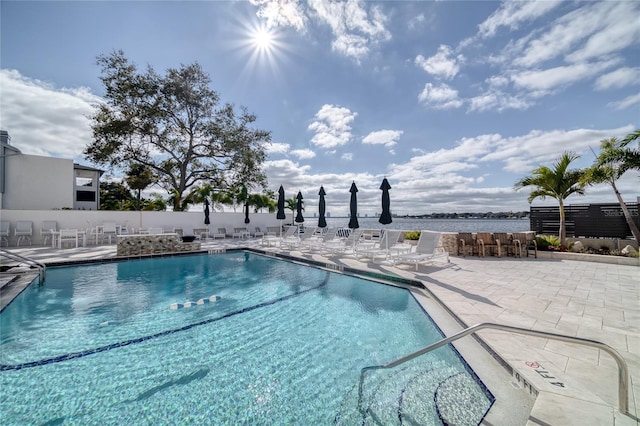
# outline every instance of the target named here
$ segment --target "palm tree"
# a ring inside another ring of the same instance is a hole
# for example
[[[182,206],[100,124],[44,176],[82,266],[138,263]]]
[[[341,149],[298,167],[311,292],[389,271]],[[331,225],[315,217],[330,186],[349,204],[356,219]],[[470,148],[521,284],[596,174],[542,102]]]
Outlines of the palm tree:
[[[285,199],[285,208],[291,210],[292,212],[292,225],[295,225],[295,213],[297,206],[297,199],[295,198],[288,198],[290,199]],[[302,206],[302,210],[304,211],[304,206]]]
[[[612,188],[622,209],[626,221],[636,241],[640,241],[640,232],[629,211],[616,185],[616,181],[626,172],[631,169],[638,168],[638,165],[634,166],[633,154],[634,150],[625,148],[624,142],[620,141],[615,138],[601,140],[600,150],[600,154],[596,155],[596,159],[593,165],[585,171],[582,181],[583,185],[591,185],[603,183],[608,183]],[[637,150],[635,155],[637,158]]]
[[[559,236],[561,244],[566,246],[566,234],[565,223],[564,200],[571,195],[575,193],[580,195],[584,195],[584,185],[581,181],[584,171],[580,169],[568,170],[569,164],[580,157],[576,154],[571,152],[564,152],[554,165],[553,169],[546,166],[541,166],[532,171],[532,175],[524,178],[515,183],[514,189],[518,190],[528,186],[533,186],[536,188],[529,194],[528,201],[530,203],[537,198],[545,199],[547,197],[551,197],[557,200],[559,204],[560,223],[559,230]]]

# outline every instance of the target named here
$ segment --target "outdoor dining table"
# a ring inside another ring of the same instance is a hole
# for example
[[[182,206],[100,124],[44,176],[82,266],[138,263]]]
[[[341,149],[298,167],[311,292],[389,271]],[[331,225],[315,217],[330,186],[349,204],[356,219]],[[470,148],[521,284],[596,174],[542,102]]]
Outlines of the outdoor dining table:
[[[53,230],[51,231],[52,237],[52,248],[57,248],[61,249],[60,232],[59,230]],[[81,241],[82,246],[85,247],[87,242],[87,234],[85,230],[83,229],[78,229],[76,230],[79,240],[80,241]]]

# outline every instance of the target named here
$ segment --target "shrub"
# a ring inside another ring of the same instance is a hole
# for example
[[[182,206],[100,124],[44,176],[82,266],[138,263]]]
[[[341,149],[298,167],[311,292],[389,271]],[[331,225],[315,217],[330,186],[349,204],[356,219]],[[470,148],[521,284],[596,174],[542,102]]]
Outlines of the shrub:
[[[421,232],[422,231],[408,231],[404,233],[404,238],[407,240],[418,240],[420,236]]]
[[[536,238],[536,241],[539,249],[544,250],[560,250],[560,240],[557,236],[553,235],[541,235]]]

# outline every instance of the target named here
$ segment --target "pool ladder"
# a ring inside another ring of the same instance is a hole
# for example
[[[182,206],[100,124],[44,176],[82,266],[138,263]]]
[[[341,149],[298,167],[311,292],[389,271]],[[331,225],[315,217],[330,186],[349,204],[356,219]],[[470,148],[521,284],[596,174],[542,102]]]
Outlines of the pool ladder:
[[[31,267],[35,267],[38,271],[38,276],[39,284],[41,284],[45,281],[45,277],[46,267],[43,263],[38,262],[32,259],[16,254],[4,249],[0,249],[0,255],[5,258],[15,261],[28,264]],[[9,269],[8,274],[15,274],[19,272],[12,272]],[[21,271],[18,273],[24,273],[30,271]]]
[[[426,347],[389,363],[383,365],[369,366],[362,368],[360,376],[358,396],[358,407],[362,412],[362,405],[363,385],[365,374],[369,371],[381,369],[389,369],[397,366],[468,335],[484,329],[495,329],[514,333],[534,336],[592,347],[603,350],[613,357],[618,366],[618,401],[620,411],[625,415],[633,417],[629,412],[629,398],[628,394],[629,378],[629,373],[627,364],[623,357],[613,348],[601,342],[589,339],[563,335],[549,332],[533,330],[507,325],[486,322],[477,324],[469,327],[449,337],[443,339]]]

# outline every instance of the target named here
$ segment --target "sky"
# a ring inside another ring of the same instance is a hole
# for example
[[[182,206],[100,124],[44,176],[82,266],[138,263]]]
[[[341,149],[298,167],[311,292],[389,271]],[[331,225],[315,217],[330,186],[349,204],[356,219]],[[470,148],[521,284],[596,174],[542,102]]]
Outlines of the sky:
[[[91,139],[89,116],[104,94],[96,58],[119,49],[141,69],[151,66],[158,72],[196,62],[204,69],[223,102],[245,107],[257,116],[255,127],[272,132],[265,168],[271,190],[283,185],[288,199],[301,191],[308,214],[316,210],[320,185],[326,190],[327,210],[334,216],[347,214],[352,181],[358,186],[358,211],[363,216],[381,212],[381,182],[385,176],[391,185],[391,211],[397,215],[442,212],[528,211],[528,189],[514,191],[514,183],[541,165],[552,166],[565,150],[581,155],[574,167],[589,167],[604,138],[622,137],[640,127],[640,1],[495,2],[491,1],[392,1],[374,2],[357,0],[148,1],[1,1],[0,8],[0,128],[9,131],[11,142],[24,153],[74,159],[77,163],[92,165],[81,154]],[[567,204],[617,202],[610,185],[590,186],[585,196],[572,195]],[[617,182],[624,201],[635,202],[640,194],[638,172],[629,172]],[[532,205],[558,205],[554,199],[536,200]]]

